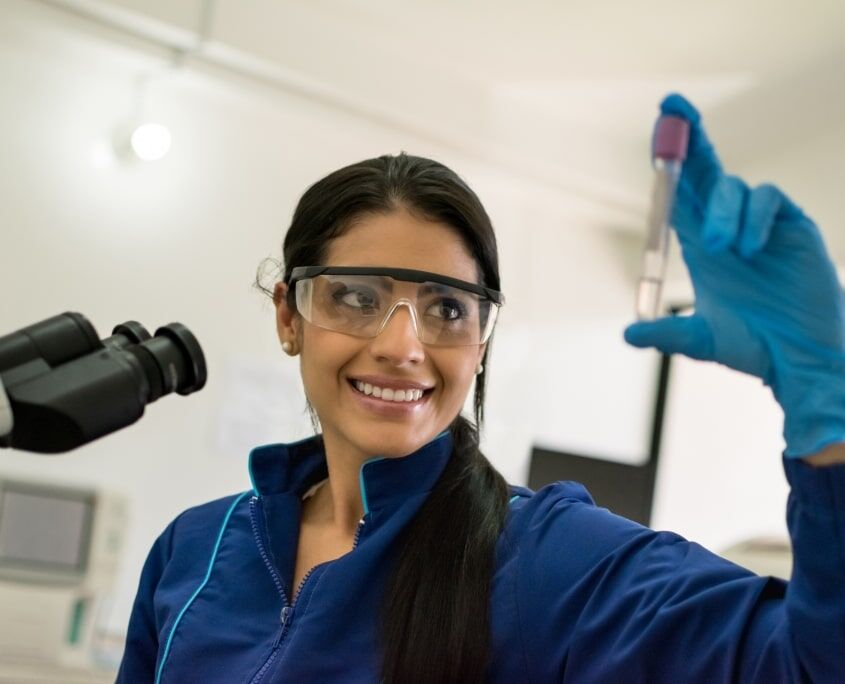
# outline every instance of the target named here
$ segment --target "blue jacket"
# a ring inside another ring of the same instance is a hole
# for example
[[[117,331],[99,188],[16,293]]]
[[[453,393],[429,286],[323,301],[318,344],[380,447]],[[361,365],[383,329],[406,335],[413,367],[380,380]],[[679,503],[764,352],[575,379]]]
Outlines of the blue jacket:
[[[759,577],[672,533],[652,531],[595,506],[582,485],[561,481],[534,492],[514,485],[507,523],[497,545],[492,594],[492,658],[488,679],[493,682],[845,682],[845,466],[816,469],[789,459],[784,466],[792,488],[787,513],[795,557],[792,582]],[[320,440],[256,448],[249,457],[253,490],[189,509],[176,518],[156,541],[143,568],[118,683],[379,682],[380,656],[376,637],[380,602],[397,535],[420,508],[451,455],[451,436],[445,432],[417,452],[401,458],[372,458],[360,468],[360,486],[364,512],[351,553],[317,566],[304,578],[292,602],[292,580],[303,492],[328,475]]]

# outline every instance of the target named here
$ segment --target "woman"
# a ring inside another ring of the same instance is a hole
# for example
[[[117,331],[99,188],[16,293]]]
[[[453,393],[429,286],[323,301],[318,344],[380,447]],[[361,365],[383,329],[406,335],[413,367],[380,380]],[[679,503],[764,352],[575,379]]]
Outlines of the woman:
[[[756,576],[670,533],[655,532],[595,507],[583,487],[560,482],[536,492],[507,484],[478,450],[477,427],[459,413],[474,378],[476,424],[481,424],[487,347],[501,299],[494,232],[479,200],[457,176],[436,162],[403,155],[370,160],[335,171],[303,195],[284,242],[285,275],[273,292],[282,349],[299,358],[305,391],[322,433],[297,444],[260,447],[249,455],[253,490],[185,511],[158,538],[144,567],[118,682],[484,682],[845,681],[845,396],[845,307],[842,290],[815,225],[771,185],[749,190],[740,180],[724,174],[690,104],[676,94],[663,101],[661,110],[691,121],[690,151],[681,180],[675,222],[697,295],[695,316],[632,325],[625,333],[629,343],[716,361],[763,378],[785,410],[785,470],[793,488],[788,513],[796,563],[791,583]]]

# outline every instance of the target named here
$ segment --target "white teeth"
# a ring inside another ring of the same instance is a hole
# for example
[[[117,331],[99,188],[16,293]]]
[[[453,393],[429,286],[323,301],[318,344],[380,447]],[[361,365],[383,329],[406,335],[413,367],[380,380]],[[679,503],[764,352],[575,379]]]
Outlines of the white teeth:
[[[391,388],[382,388],[356,380],[354,384],[357,390],[367,395],[371,395],[378,398],[388,401],[401,402],[410,402],[419,400],[423,394],[423,390],[417,389],[395,390]]]

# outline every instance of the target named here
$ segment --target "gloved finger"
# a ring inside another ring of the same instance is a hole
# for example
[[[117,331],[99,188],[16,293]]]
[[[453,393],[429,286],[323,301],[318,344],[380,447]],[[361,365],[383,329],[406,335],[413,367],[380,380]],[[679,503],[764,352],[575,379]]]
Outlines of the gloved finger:
[[[654,321],[642,321],[634,323],[624,330],[624,340],[633,346],[641,348],[653,347],[666,354],[679,353],[698,360],[712,360],[714,348],[713,336],[709,326],[703,318],[694,314],[690,316],[675,316],[658,319]]]
[[[742,226],[738,249],[741,256],[748,259],[764,248],[768,241],[777,215],[783,204],[783,195],[776,187],[770,184],[763,184],[752,189],[748,195],[746,210]]]
[[[736,176],[721,176],[715,185],[709,198],[701,231],[701,241],[707,251],[714,253],[723,251],[733,245],[737,239],[739,234],[743,212],[743,208],[748,194],[748,189],[744,182]]]
[[[690,133],[686,160],[684,162],[680,182],[682,186],[687,186],[703,205],[711,193],[713,187],[722,173],[722,166],[714,147],[710,142],[702,125],[700,114],[694,106],[680,94],[672,93],[663,99],[660,105],[661,114],[669,114],[679,116],[690,122]]]

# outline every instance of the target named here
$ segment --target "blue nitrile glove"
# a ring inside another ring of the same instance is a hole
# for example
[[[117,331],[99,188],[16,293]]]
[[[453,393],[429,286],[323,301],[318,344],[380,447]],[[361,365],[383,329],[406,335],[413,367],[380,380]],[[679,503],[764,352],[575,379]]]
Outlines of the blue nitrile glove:
[[[680,353],[698,360],[711,360],[758,377],[770,386],[784,413],[785,458],[810,456],[833,442],[845,442],[845,296],[817,226],[775,186],[765,184],[751,189],[738,177],[726,175],[700,123],[699,112],[680,95],[671,94],[661,104],[661,113],[681,116],[691,122],[689,146],[677,192],[673,221],[693,285],[696,299],[694,315],[633,323],[624,332],[626,342],[638,347],[655,347],[665,353]]]

